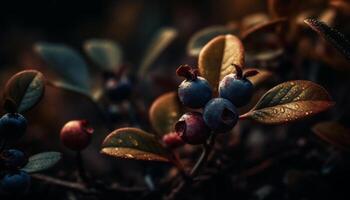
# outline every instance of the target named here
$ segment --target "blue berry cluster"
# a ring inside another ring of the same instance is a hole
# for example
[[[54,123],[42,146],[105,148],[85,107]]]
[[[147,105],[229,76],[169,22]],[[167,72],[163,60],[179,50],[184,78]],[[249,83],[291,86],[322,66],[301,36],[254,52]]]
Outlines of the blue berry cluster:
[[[0,194],[4,195],[17,196],[25,193],[29,189],[31,178],[29,174],[21,170],[28,162],[28,158],[22,151],[15,149],[5,149],[5,142],[12,142],[17,140],[24,135],[27,127],[27,122],[25,118],[20,114],[16,113],[8,113],[0,118],[0,140],[1,144],[0,155]]]
[[[194,111],[185,113],[178,121],[175,125],[175,130],[184,142],[195,145],[198,144],[203,144],[209,137],[211,133],[225,133],[231,130],[237,123],[239,116],[237,108],[246,105],[250,100],[253,94],[253,84],[246,78],[255,75],[258,71],[249,71],[244,74],[239,66],[234,66],[236,69],[236,74],[230,74],[224,77],[219,84],[219,96],[213,98],[213,92],[208,81],[204,78],[199,76],[198,71],[187,65],[178,67],[177,71],[177,75],[185,78],[185,80],[179,85],[178,92],[179,99],[184,106],[194,109],[203,109],[203,112]]]

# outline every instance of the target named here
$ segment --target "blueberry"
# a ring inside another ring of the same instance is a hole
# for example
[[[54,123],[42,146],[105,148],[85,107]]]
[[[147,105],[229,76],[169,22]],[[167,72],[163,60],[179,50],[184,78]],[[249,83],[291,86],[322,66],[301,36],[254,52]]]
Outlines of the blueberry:
[[[27,121],[21,114],[17,113],[8,113],[6,114],[0,118],[0,137],[1,137],[7,140],[16,140],[23,136],[25,133],[27,126]]]
[[[8,169],[19,169],[23,167],[27,164],[28,160],[28,159],[25,154],[21,151],[16,149],[10,149],[3,151],[1,155],[2,162],[4,167]]]
[[[231,102],[225,99],[221,98],[214,98],[206,104],[203,115],[205,123],[215,132],[218,133],[222,133],[230,131],[235,125],[236,124],[238,120],[238,116],[239,116],[236,108]]]
[[[175,129],[176,133],[180,136],[183,141],[189,144],[197,145],[198,144],[202,144],[207,140],[210,135],[210,130],[208,126],[204,122],[202,114],[198,112],[189,112],[185,114],[181,116],[181,117],[175,125]]]
[[[204,107],[207,102],[212,98],[212,91],[210,86],[207,80],[202,77],[198,76],[195,70],[188,66],[180,66],[177,70],[177,74],[186,78],[179,86],[178,91],[179,98],[183,105],[192,108],[199,108]]]
[[[27,173],[23,171],[14,171],[16,172],[11,171],[10,173],[5,174],[3,178],[0,181],[0,191],[6,194],[11,195],[17,195],[22,194],[28,191],[30,185],[31,179],[30,175]]]
[[[258,72],[254,70],[247,71],[243,76],[241,69],[240,68],[236,66],[236,74],[230,74],[224,77],[221,81],[219,85],[219,96],[226,99],[230,100],[236,107],[240,107],[245,105],[248,104],[252,96],[254,91],[254,87],[252,83],[246,77],[253,76]]]
[[[66,123],[61,130],[60,135],[61,142],[68,148],[75,151],[80,151],[84,149],[90,144],[91,140],[92,134],[94,131],[94,129],[89,127],[89,123],[85,120],[73,120]]]
[[[126,99],[130,96],[132,88],[132,86],[131,82],[127,76],[122,76],[122,78],[118,79],[115,77],[111,77],[106,80],[105,85],[105,90],[106,94],[111,101],[115,102],[119,102]]]

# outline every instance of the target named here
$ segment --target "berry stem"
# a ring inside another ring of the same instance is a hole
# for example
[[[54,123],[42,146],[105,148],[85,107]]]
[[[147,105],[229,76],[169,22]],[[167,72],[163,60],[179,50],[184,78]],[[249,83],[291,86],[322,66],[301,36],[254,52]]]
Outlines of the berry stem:
[[[254,69],[250,69],[250,70],[245,71],[243,75],[243,78],[246,78],[254,76],[258,74],[259,72],[259,71]]]
[[[243,78],[243,74],[242,67],[236,64],[230,64],[235,68],[236,72],[236,76],[238,79],[242,79]]]
[[[84,184],[89,185],[90,185],[90,180],[88,179],[86,171],[84,165],[81,153],[81,151],[78,151],[76,155],[76,159],[77,163],[79,176],[84,183]]]
[[[195,177],[206,162],[209,155],[214,145],[215,139],[215,135],[213,134],[209,137],[208,143],[203,144],[202,148],[202,153],[196,163],[192,169],[190,173],[190,175],[192,178]]]
[[[181,65],[176,71],[177,76],[180,76],[186,78],[186,80],[193,80],[197,79],[198,73],[198,71],[190,66],[188,65]]]
[[[215,141],[215,136],[216,135],[212,134],[209,139],[207,143],[203,144],[203,150],[201,155],[192,169],[190,173],[190,179],[183,179],[170,193],[165,199],[168,200],[176,199],[176,196],[182,193],[182,192],[186,187],[186,186],[192,182],[194,177],[198,174],[207,161],[207,159],[214,145]]]

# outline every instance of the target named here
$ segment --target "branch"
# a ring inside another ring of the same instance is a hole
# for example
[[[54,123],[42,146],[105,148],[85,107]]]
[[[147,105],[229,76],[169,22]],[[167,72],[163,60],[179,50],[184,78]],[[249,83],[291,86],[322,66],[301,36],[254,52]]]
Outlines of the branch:
[[[86,194],[93,195],[97,195],[102,193],[103,191],[95,189],[96,188],[87,188],[84,184],[75,182],[68,181],[49,176],[41,174],[32,174],[32,177],[38,180],[40,180],[50,184],[58,186],[75,191]],[[132,192],[133,193],[139,193],[147,191],[147,187],[126,187],[114,184],[111,184],[110,187],[106,188],[105,191],[111,191],[124,193],[128,193]]]

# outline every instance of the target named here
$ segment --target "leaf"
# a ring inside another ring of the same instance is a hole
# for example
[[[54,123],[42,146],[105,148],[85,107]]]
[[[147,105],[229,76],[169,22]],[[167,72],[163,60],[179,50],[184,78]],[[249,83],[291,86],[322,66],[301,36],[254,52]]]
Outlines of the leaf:
[[[239,118],[243,119],[248,118],[264,124],[279,124],[291,122],[300,119],[317,114],[330,108],[334,103],[326,90],[320,86],[310,81],[300,80],[296,80],[282,83],[278,85],[266,92],[253,109]]]
[[[177,37],[178,33],[176,29],[169,27],[164,27],[159,30],[152,40],[146,51],[144,56],[141,62],[140,67],[138,71],[138,77],[142,77],[147,71],[150,66],[157,58],[162,52],[163,50],[167,48],[172,41]]]
[[[162,136],[172,131],[175,123],[180,118],[183,113],[182,107],[178,99],[177,93],[175,92],[171,92],[164,94],[159,97],[153,102],[149,111],[149,116],[152,126],[157,133],[158,135]]]
[[[270,15],[274,17],[281,17],[288,16],[288,17],[295,12],[294,12],[297,8],[298,3],[300,3],[299,1],[293,0],[268,0],[268,10]]]
[[[121,63],[122,61],[122,53],[123,53],[120,46],[116,43],[110,40],[96,39],[92,39],[87,41],[84,43],[84,49],[87,54],[101,69],[109,71],[116,71]]]
[[[102,144],[102,148],[101,153],[111,156],[119,158],[130,159],[168,162],[167,152],[165,148],[155,139],[154,135],[148,133],[140,129],[136,128],[121,128],[114,131],[107,136]]]
[[[324,121],[326,122],[322,122],[318,123],[312,127],[312,131],[319,137],[329,143],[341,149],[348,151],[350,151],[350,129],[345,127],[339,123],[335,121]]]
[[[222,35],[216,37],[204,46],[199,55],[198,66],[201,75],[208,80],[213,89],[214,93],[218,92],[217,91],[218,85],[220,81],[227,75],[235,72],[235,68],[231,65],[235,64],[242,67],[244,66],[244,49],[242,44],[240,40],[236,37],[232,35]]]
[[[255,61],[266,62],[276,59],[282,56],[284,52],[284,49],[282,48],[277,48],[279,49],[265,50],[264,50],[260,52],[247,52],[246,55],[246,60],[251,62]]]
[[[228,34],[233,32],[233,29],[226,26],[212,26],[205,28],[195,33],[190,39],[187,45],[187,54],[191,56],[198,56],[202,48],[212,39],[217,36],[222,35]]]
[[[61,80],[55,82],[61,87],[79,92],[83,92],[85,94],[90,94],[90,79],[86,63],[83,59],[80,54],[73,49],[65,45],[59,44],[39,43],[34,46],[37,53],[43,58],[54,71],[60,75]]]
[[[330,27],[323,22],[320,21],[316,19],[307,19],[303,21],[311,28],[315,31],[328,42],[334,47],[341,53],[349,60],[350,60],[350,43],[348,39],[346,38],[344,34],[335,29]]]
[[[21,113],[26,111],[30,109],[36,105],[40,101],[43,96],[45,88],[45,84],[44,77],[41,72],[34,70],[26,70],[18,73],[11,77],[6,84],[4,95],[5,95],[5,99],[8,99],[13,102],[15,106],[17,111]]]
[[[278,27],[284,24],[286,24],[287,20],[286,18],[280,18],[273,20],[260,24],[258,24],[242,32],[241,37],[242,41],[246,41],[252,38],[254,38],[258,36],[258,34],[259,34],[271,31],[269,30],[274,30]]]
[[[272,77],[273,76],[272,72],[266,70],[253,68],[251,68],[243,70],[243,73],[248,70],[252,70],[253,69],[258,71],[258,74],[254,76],[248,77],[248,78],[255,86],[260,84],[266,81]]]
[[[26,166],[21,170],[23,170],[29,173],[33,173],[45,170],[54,166],[60,159],[61,161],[62,154],[58,152],[44,152],[42,153],[36,154],[30,157],[28,162]]]

